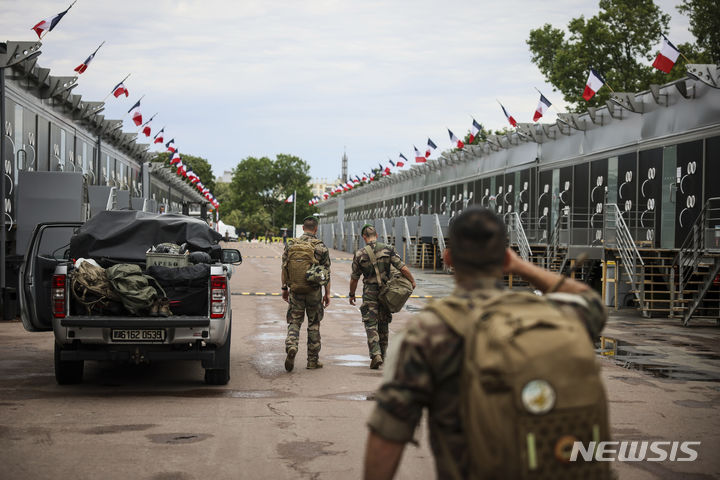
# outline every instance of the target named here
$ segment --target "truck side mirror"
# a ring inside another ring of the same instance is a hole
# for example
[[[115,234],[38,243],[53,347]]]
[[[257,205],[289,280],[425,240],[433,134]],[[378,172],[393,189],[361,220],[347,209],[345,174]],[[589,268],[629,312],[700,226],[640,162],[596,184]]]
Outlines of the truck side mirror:
[[[222,263],[229,264],[242,264],[242,257],[240,251],[236,249],[222,249]]]

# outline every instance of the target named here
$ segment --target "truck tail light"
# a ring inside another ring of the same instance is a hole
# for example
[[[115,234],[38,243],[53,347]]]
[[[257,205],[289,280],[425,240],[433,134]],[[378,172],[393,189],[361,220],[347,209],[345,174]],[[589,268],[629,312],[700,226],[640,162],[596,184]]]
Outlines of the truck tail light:
[[[54,318],[65,318],[66,314],[66,275],[62,274],[63,275],[53,275],[52,281],[51,294],[52,310]]]
[[[227,305],[227,278],[224,276],[211,276],[211,307],[210,318],[221,318],[225,316]]]

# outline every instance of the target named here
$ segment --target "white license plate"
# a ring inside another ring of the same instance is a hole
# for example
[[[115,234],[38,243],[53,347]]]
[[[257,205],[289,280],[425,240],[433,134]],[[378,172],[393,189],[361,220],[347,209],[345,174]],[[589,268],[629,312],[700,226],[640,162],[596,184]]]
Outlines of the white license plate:
[[[111,329],[111,340],[114,342],[163,342],[166,337],[166,329]]]

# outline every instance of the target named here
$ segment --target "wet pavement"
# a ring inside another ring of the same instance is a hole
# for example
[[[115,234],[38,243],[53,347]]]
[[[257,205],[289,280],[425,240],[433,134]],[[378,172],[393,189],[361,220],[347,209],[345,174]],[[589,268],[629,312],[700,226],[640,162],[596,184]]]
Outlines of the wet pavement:
[[[366,433],[365,421],[374,405],[373,393],[381,381],[382,371],[370,370],[364,329],[358,308],[349,305],[347,299],[334,298],[322,321],[322,370],[305,370],[306,330],[302,329],[295,371],[288,373],[283,370],[286,304],[276,296],[233,296],[233,336],[230,384],[222,387],[204,386],[202,368],[195,362],[162,363],[145,366],[88,363],[83,385],[59,387],[53,379],[52,334],[25,332],[19,323],[0,323],[0,448],[1,478],[107,478],[170,479],[301,478],[318,479],[359,478]],[[617,440],[690,440],[702,442],[697,462],[639,462],[613,465],[622,478],[720,478],[720,457],[714,453],[720,445],[720,329],[713,327],[682,328],[679,321],[641,318],[628,312],[612,314],[598,350],[609,398],[613,437]],[[246,262],[236,269],[230,285],[233,292],[279,292],[280,245],[239,244]],[[397,479],[435,478],[424,422],[415,435],[420,445],[407,447]],[[444,296],[452,290],[452,276],[417,272],[418,295]],[[332,292],[339,296],[348,294],[350,262],[334,261]],[[391,337],[429,300],[413,298],[391,323]],[[347,253],[332,251],[332,258],[348,258]]]

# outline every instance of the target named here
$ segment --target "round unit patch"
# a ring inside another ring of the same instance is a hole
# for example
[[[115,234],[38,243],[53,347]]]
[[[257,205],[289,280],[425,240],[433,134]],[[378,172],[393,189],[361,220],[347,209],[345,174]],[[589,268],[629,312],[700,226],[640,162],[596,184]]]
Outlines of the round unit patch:
[[[556,399],[556,394],[550,383],[544,380],[532,380],[523,387],[521,395],[522,404],[528,412],[538,415],[547,413],[554,407]]]

